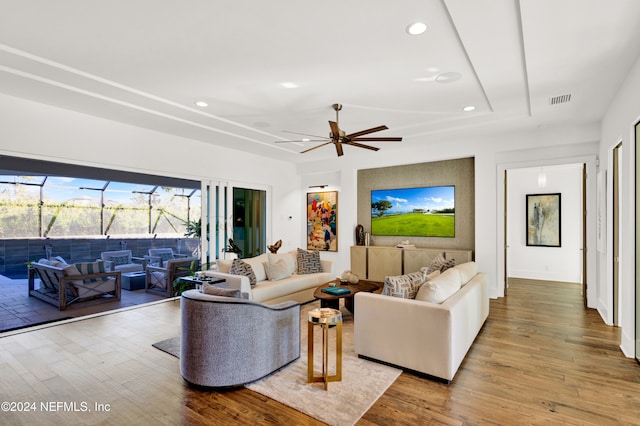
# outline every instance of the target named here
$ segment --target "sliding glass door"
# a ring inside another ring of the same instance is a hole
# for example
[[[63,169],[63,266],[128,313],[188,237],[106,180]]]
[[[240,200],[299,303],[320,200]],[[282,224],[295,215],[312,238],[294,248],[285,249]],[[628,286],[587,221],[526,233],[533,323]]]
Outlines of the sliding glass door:
[[[203,182],[202,188],[203,198],[203,218],[207,219],[202,221],[202,242],[203,262],[209,264],[222,257],[233,257],[246,258],[256,256],[266,251],[267,224],[266,214],[267,210],[267,190],[235,187],[225,182]]]
[[[233,240],[235,244],[241,251],[239,257],[253,257],[265,252],[266,246],[266,191],[260,190],[240,188],[233,188]]]

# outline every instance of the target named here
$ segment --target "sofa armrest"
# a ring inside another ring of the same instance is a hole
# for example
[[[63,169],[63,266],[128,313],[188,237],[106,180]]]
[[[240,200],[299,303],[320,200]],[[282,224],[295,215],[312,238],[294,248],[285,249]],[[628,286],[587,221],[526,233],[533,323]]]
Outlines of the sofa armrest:
[[[143,269],[146,269],[147,264],[147,260],[143,257],[132,257],[132,263],[134,263],[141,264],[143,267]]]
[[[451,363],[451,347],[450,340],[452,319],[450,310],[441,305],[365,292],[360,292],[354,295],[354,346],[357,354],[450,380],[454,373]]]
[[[221,287],[228,288],[239,289],[242,295],[246,295],[249,300],[253,300],[249,278],[245,276],[226,273],[211,270],[203,271],[205,276],[222,279],[226,280],[226,283],[216,284]]]

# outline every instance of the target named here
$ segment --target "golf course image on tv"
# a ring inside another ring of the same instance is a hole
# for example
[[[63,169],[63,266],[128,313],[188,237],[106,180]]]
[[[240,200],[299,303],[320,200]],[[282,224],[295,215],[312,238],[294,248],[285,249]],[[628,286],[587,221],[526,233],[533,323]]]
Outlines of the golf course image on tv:
[[[411,236],[434,237],[455,237],[455,186],[443,186],[388,189],[371,190],[371,234],[385,236]]]

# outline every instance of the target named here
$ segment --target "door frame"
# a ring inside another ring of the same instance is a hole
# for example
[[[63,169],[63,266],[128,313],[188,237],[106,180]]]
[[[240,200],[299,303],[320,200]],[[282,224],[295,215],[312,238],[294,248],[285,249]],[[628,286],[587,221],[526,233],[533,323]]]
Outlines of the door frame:
[[[596,206],[597,178],[596,174],[597,164],[597,154],[588,155],[559,158],[552,158],[521,162],[512,162],[498,163],[496,177],[497,199],[497,212],[505,211],[506,198],[504,180],[505,172],[511,169],[539,167],[557,165],[582,163],[586,165],[586,203],[587,207],[586,224],[586,250],[586,276],[587,286],[586,298],[588,307],[593,308],[597,307],[596,289],[597,274],[596,265],[597,261],[596,238]],[[496,253],[503,253],[505,238],[506,215],[497,214],[497,220]],[[503,284],[506,280],[506,255],[497,255],[497,282]],[[504,297],[504,287],[500,285],[498,297]]]

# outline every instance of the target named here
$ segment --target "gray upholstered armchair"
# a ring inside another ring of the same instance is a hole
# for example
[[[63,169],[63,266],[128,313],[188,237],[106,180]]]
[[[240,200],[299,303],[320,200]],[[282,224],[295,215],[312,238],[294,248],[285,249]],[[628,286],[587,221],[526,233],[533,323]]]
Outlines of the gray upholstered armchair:
[[[197,290],[188,290],[182,294],[181,301],[182,328],[181,341],[180,365],[182,377],[190,384],[208,387],[224,387],[237,386],[263,378],[300,357],[300,305],[295,302],[285,302],[275,305],[265,305],[251,302],[245,299],[204,294]]]

